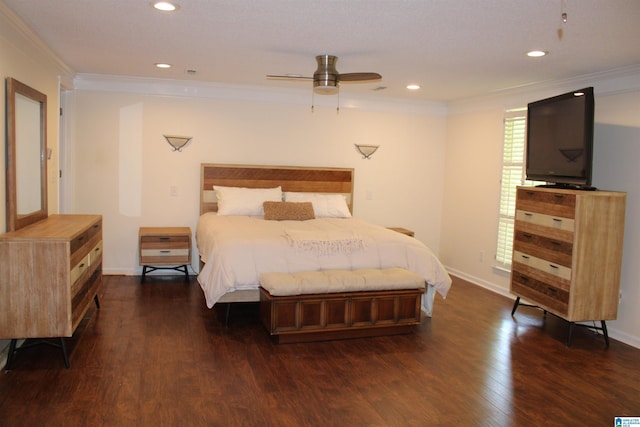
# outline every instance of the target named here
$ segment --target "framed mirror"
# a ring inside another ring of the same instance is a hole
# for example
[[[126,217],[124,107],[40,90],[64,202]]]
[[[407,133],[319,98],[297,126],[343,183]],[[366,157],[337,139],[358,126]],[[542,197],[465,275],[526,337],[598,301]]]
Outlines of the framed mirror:
[[[7,231],[14,231],[48,217],[47,196],[47,172],[46,168],[47,154],[47,143],[46,139],[47,129],[46,115],[47,107],[47,99],[46,95],[12,78],[6,78],[6,148],[7,164],[6,173],[7,217]]]

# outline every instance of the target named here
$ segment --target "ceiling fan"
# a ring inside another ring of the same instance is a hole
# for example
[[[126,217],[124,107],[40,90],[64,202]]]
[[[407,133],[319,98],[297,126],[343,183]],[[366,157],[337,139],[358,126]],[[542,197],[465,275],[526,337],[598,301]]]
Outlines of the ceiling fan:
[[[378,73],[372,72],[339,73],[336,69],[337,56],[329,55],[316,55],[317,68],[312,77],[296,75],[267,75],[268,78],[289,79],[302,79],[313,80],[314,92],[321,94],[333,94],[337,92],[341,82],[362,82],[379,80],[383,77]]]

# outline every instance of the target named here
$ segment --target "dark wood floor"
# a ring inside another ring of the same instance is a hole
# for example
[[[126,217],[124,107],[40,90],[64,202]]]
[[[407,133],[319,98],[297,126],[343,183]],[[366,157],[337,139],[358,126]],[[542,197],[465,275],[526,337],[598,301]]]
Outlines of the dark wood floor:
[[[567,327],[562,321],[530,308],[520,308],[513,319],[510,314],[513,301],[456,279],[447,300],[436,299],[434,318],[424,320],[412,335],[304,344],[273,345],[260,323],[256,304],[233,307],[230,327],[225,330],[223,306],[208,310],[197,283],[151,277],[141,286],[136,277],[106,276],[101,309],[92,312],[68,343],[71,369],[65,369],[58,349],[38,346],[18,353],[12,370],[0,373],[0,426],[369,426],[610,426],[615,416],[640,416],[640,350],[613,340],[606,350],[602,337],[581,328],[575,332],[572,348],[565,347]]]

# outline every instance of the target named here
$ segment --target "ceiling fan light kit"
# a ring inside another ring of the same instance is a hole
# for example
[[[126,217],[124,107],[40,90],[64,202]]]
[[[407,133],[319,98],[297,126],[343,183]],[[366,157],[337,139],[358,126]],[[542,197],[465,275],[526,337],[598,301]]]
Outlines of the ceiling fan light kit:
[[[313,80],[314,92],[321,94],[333,94],[338,91],[339,79],[339,74],[335,67],[338,58],[336,56],[328,55],[317,55],[316,59],[318,67],[314,73]]]
[[[380,80],[383,77],[379,74],[374,72],[339,73],[336,68],[336,63],[339,57],[332,55],[325,54],[316,56],[317,68],[312,77],[303,76],[296,74],[274,75],[267,75],[268,78],[287,79],[304,79],[313,80],[313,92],[320,94],[332,95],[337,93],[341,82],[364,82]]]

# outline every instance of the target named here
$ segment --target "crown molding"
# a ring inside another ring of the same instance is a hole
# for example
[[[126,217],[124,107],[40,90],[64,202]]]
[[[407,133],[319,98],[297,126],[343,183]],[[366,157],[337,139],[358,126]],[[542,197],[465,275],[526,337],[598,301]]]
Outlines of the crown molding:
[[[83,91],[92,91],[133,93],[142,95],[217,99],[283,104],[300,105],[310,108],[313,101],[314,107],[335,108],[339,105],[341,110],[357,110],[391,112],[446,116],[447,110],[445,103],[408,100],[384,97],[364,96],[343,93],[338,96],[315,95],[312,100],[311,90],[275,88],[255,85],[241,85],[185,80],[80,73],[75,76],[73,83],[73,89]]]
[[[43,42],[37,34],[30,29],[24,21],[7,6],[4,2],[0,1],[0,34],[9,43],[13,45],[19,50],[28,53],[30,57],[43,59],[51,65],[58,73],[60,82],[63,87],[71,87],[73,77],[75,73],[62,59]]]
[[[478,97],[449,102],[448,105],[450,114],[460,114],[497,108],[508,109],[522,107],[531,101],[584,87],[593,86],[596,96],[606,96],[622,93],[640,91],[640,63],[630,66],[598,72],[582,75],[558,81],[543,81],[505,89]]]

